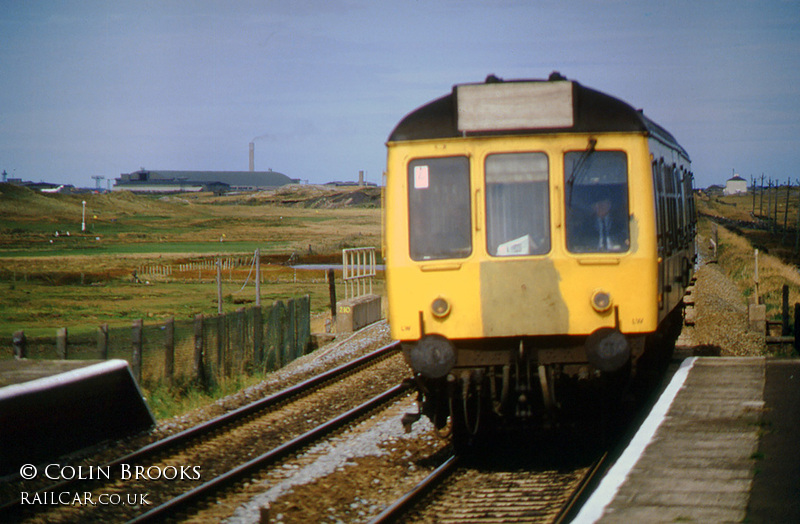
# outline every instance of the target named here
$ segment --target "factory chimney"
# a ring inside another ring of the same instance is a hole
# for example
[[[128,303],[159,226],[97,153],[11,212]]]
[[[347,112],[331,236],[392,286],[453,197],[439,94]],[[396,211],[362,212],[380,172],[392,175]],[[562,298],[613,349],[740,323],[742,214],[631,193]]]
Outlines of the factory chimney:
[[[250,142],[249,145],[249,171],[252,172],[254,171],[254,142]]]

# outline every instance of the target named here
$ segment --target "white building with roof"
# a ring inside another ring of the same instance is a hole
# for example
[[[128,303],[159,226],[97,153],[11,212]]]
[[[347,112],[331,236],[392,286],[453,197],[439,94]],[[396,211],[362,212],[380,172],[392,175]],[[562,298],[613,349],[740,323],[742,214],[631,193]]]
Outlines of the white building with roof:
[[[747,194],[747,181],[741,177],[737,174],[734,174],[734,176],[726,181],[726,185],[722,193],[725,195]]]

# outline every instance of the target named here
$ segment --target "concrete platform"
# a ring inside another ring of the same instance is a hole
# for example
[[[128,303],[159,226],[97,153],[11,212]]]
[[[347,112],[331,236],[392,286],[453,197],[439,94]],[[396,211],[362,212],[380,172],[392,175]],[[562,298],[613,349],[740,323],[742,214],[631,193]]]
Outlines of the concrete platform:
[[[20,466],[27,463],[38,464],[108,439],[117,438],[144,430],[153,425],[155,421],[128,367],[124,360],[97,361],[46,361],[21,359],[0,361],[0,476],[13,475]]]
[[[686,359],[625,451],[606,475],[573,522],[629,523],[638,522],[800,522],[800,361],[757,358],[702,358]]]

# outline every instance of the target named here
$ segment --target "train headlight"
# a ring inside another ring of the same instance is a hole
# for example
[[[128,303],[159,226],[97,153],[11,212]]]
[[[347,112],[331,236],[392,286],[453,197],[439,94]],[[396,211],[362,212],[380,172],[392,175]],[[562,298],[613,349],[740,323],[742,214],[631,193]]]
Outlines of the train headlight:
[[[609,293],[601,289],[593,291],[591,298],[591,304],[593,308],[599,313],[603,313],[609,311],[612,306],[612,299]]]
[[[442,297],[438,297],[432,302],[431,307],[432,313],[435,317],[440,318],[444,318],[449,314],[451,309],[448,301]]]
[[[456,352],[452,343],[447,339],[440,335],[433,334],[422,337],[417,343],[412,346],[408,352],[409,363],[414,371],[427,378],[441,378],[448,374],[456,363]]]

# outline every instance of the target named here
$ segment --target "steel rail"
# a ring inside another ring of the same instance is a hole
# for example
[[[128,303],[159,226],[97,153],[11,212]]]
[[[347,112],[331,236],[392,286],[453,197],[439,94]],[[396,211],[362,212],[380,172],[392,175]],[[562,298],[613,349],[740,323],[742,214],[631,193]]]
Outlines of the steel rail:
[[[458,456],[454,455],[449,458],[421,481],[413,488],[398,499],[370,521],[370,524],[381,524],[395,522],[403,515],[426,494],[440,484],[456,468],[458,461]]]
[[[407,380],[353,409],[271,450],[183,494],[164,503],[129,521],[128,524],[147,522],[158,518],[162,518],[244,477],[277,461],[319,439],[330,432],[351,422],[410,389],[412,384]]]
[[[124,463],[129,463],[156,452],[160,452],[192,439],[212,432],[227,424],[231,424],[258,412],[269,408],[356,369],[399,348],[399,342],[393,342],[357,359],[342,365],[264,398],[246,405],[203,423],[151,444],[105,465],[111,467]]]
[[[574,516],[574,512],[579,509],[584,501],[584,496],[592,492],[587,491],[595,487],[595,480],[599,480],[598,475],[604,471],[608,456],[608,452],[606,452],[591,466],[568,500],[562,507],[558,514],[553,521],[553,524],[561,524]]]
[[[123,464],[139,461],[146,457],[169,449],[215,431],[222,427],[233,423],[259,412],[270,408],[337,378],[391,353],[399,348],[400,342],[392,342],[368,354],[268,396],[170,436],[147,445],[137,450],[102,465],[101,468],[110,468]],[[36,490],[34,496],[58,490],[63,490],[82,481],[77,479],[57,482]],[[18,511],[22,502],[17,499],[0,506],[0,515]]]
[[[369,524],[385,524],[395,522],[399,522],[420,499],[442,483],[455,469],[458,463],[458,456],[454,455],[449,458],[414,487],[386,508],[369,522]],[[593,487],[598,474],[602,472],[609,453],[605,453],[593,463],[571,494],[568,500],[562,507],[552,522],[556,524],[561,524],[573,516],[574,510],[578,509],[587,490]]]

